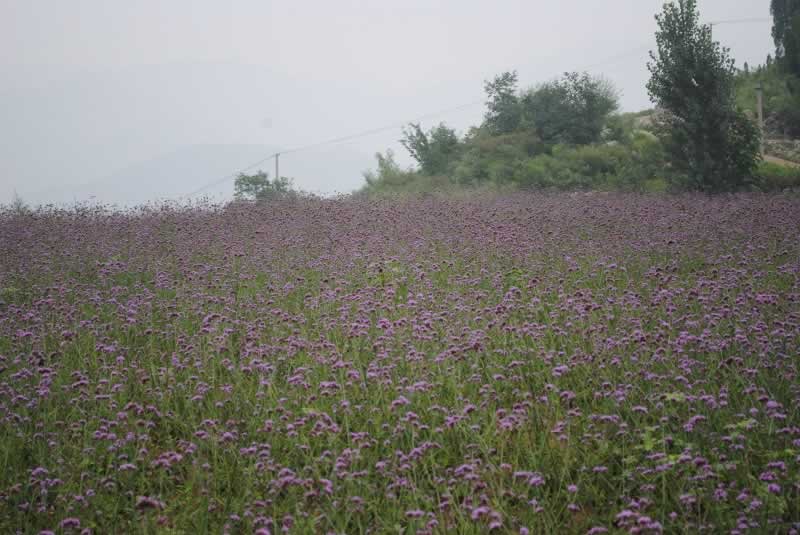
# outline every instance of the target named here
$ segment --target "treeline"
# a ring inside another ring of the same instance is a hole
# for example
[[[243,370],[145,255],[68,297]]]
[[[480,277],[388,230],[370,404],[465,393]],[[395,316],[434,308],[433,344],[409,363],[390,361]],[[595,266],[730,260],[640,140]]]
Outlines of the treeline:
[[[743,100],[756,97],[749,89],[757,74],[737,71],[728,50],[712,40],[710,27],[700,24],[696,0],[680,0],[666,4],[658,19],[657,46],[648,65],[651,75],[647,90],[657,109],[635,114],[619,113],[618,92],[610,80],[575,71],[531,88],[520,89],[516,72],[506,72],[485,83],[486,109],[482,122],[462,136],[443,123],[426,130],[419,124],[411,124],[404,130],[401,142],[417,164],[415,169],[403,169],[397,164],[391,151],[377,155],[378,169],[365,173],[365,193],[414,192],[468,188],[513,188],[646,191],[689,190],[716,192],[750,189],[776,189],[800,184],[800,174],[795,170],[776,169],[760,162],[761,140],[754,113],[747,113]],[[767,109],[770,117],[779,117],[786,132],[795,136],[799,125],[792,117],[799,111],[793,90],[785,84],[781,100],[770,100]],[[786,81],[797,51],[787,44],[795,34],[773,30],[778,48],[777,60],[755,72],[779,74]]]
[[[557,79],[526,90],[519,90],[516,72],[505,72],[486,83],[487,109],[482,124],[472,128],[462,137],[443,123],[426,131],[418,124],[411,124],[404,131],[401,141],[417,164],[417,170],[404,170],[397,165],[391,151],[377,155],[378,169],[365,174],[367,191],[414,191],[430,189],[469,187],[588,189],[612,188],[631,189],[664,188],[663,154],[657,137],[641,126],[648,120],[636,114],[618,114],[618,92],[609,81],[586,74],[568,73]]]

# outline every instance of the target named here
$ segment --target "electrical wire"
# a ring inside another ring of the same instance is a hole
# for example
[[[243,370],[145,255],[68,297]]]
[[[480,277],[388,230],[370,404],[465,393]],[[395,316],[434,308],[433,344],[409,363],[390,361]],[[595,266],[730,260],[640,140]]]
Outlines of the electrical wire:
[[[272,154],[245,168],[202,186],[185,197],[192,197],[212,187],[234,178],[240,174],[253,168],[280,155],[300,152],[314,149],[329,145],[341,143],[401,128],[413,122],[417,122],[434,117],[443,115],[478,105],[483,104],[485,100],[481,99],[465,103],[457,106],[428,113],[409,120],[367,130],[357,133],[280,151]],[[637,56],[652,46],[652,41],[637,47],[605,59],[599,62],[586,66],[576,71],[585,71],[614,63],[627,58]],[[727,24],[749,23],[770,21],[770,18],[744,18],[742,19],[732,19],[709,22],[708,24],[712,26]]]
[[[306,151],[329,145],[337,144],[404,127],[410,123],[417,122],[475,106],[485,103],[483,99],[478,99],[456,106],[424,114],[408,120],[394,123],[381,127],[371,129],[356,133],[306,145],[279,151],[269,155],[258,161],[242,169],[206,184],[184,196],[192,197],[210,188],[236,177],[240,174],[266,162],[274,158],[278,155],[282,155]],[[578,70],[587,70],[608,64],[629,57],[633,54],[638,54],[651,45],[643,45],[630,51],[616,55],[603,61],[585,67]]]
[[[749,23],[766,22],[770,22],[773,20],[770,18],[763,17],[759,18],[753,18],[731,19],[708,22],[707,24],[711,26],[715,26],[725,24],[736,24]]]

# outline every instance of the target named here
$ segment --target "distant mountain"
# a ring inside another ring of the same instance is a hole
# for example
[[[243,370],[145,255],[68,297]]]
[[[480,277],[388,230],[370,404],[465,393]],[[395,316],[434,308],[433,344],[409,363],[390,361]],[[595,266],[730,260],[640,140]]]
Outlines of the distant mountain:
[[[247,166],[280,147],[284,149],[336,138],[412,115],[410,102],[366,90],[355,80],[337,83],[307,75],[299,77],[260,66],[227,63],[178,63],[48,75],[47,69],[38,77],[0,73],[0,203],[11,201],[15,190],[27,203],[69,203],[93,196],[106,202],[132,203],[184,195],[203,184]],[[361,171],[374,165],[373,152],[398,146],[399,129],[337,145],[287,155],[281,159],[283,174],[295,177],[300,187],[325,192],[350,190],[362,184]],[[231,194],[232,185],[210,191]]]
[[[175,151],[130,165],[102,178],[80,186],[48,191],[37,198],[25,199],[35,203],[40,202],[69,203],[76,201],[87,201],[130,206],[151,201],[168,200],[187,200],[187,195],[211,183],[220,182],[196,194],[194,198],[207,197],[219,200],[232,198],[235,173],[275,152],[275,147],[260,145],[190,145]],[[322,194],[345,193],[360,187],[363,182],[362,171],[374,165],[370,156],[335,146],[335,147],[285,155],[280,160],[280,175],[292,178],[296,188]],[[274,160],[268,160],[247,172],[264,169],[272,177],[274,173]],[[337,188],[333,184],[345,186]]]

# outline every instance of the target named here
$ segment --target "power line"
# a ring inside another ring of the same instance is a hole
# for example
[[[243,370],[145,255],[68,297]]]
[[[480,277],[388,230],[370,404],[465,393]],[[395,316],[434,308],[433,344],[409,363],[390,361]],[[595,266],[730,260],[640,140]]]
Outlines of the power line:
[[[191,197],[207,189],[234,178],[239,174],[249,170],[280,155],[300,152],[334,144],[342,143],[376,134],[401,128],[411,122],[417,122],[434,117],[454,112],[484,103],[483,99],[471,101],[457,106],[428,113],[409,120],[367,130],[361,132],[284,150],[272,154],[238,171],[207,184],[185,196]],[[652,40],[637,47],[576,70],[583,71],[610,64],[631,57],[637,56],[652,46]],[[725,24],[732,24],[749,23],[770,21],[770,18],[743,18],[741,19],[731,19],[708,22],[710,26]]]
[[[416,122],[468,108],[484,103],[484,99],[477,99],[460,105],[424,114],[409,120],[403,121],[380,127],[307,145],[291,148],[274,153],[248,166],[205,185],[186,195],[186,197],[191,197],[208,189],[236,177],[241,173],[249,170],[274,158],[279,154],[281,155],[310,150],[324,146],[341,143],[400,128],[412,122]],[[640,46],[630,51],[614,56],[603,61],[590,65],[578,70],[586,70],[624,59],[634,54],[638,54],[651,45]]]
[[[585,66],[577,71],[584,71],[595,68],[599,66],[605,66],[630,57],[634,57],[639,55],[643,52],[648,50],[651,46],[653,42],[649,42],[627,52],[622,53],[597,63]]]
[[[484,100],[477,100],[468,103],[419,116],[409,121],[404,121],[378,128],[368,130],[358,133],[308,145],[280,151],[280,155],[309,150],[331,144],[336,144],[387,131],[393,130],[405,126],[411,122],[417,122],[429,118],[449,113],[463,109],[482,103]]]
[[[184,196],[187,197],[192,197],[197,194],[202,192],[207,189],[227,181],[238,176],[239,174],[249,170],[268,161],[276,156],[276,154],[272,154],[252,164],[235,172],[207,184]]]
[[[723,24],[738,24],[749,23],[766,22],[770,22],[773,20],[771,18],[762,17],[758,18],[752,18],[732,19],[713,21],[706,24],[711,26],[715,26]]]
[[[209,183],[186,195],[186,197],[191,197],[207,189],[217,185],[237,176],[241,173],[249,170],[274,158],[279,154],[281,155],[305,151],[329,145],[341,143],[396,129],[401,128],[411,122],[418,122],[422,120],[442,115],[484,103],[482,99],[473,101],[457,106],[425,114],[412,119],[377,128],[367,130],[357,133],[327,140],[303,146],[295,147],[274,153],[236,172]]]

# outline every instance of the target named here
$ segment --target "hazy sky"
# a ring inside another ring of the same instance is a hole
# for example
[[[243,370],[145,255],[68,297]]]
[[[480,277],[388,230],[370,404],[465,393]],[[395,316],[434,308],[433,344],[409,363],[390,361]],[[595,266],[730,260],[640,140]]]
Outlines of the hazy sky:
[[[184,195],[228,172],[233,172],[272,152],[406,121],[427,113],[482,99],[482,81],[504,70],[517,69],[522,87],[536,84],[569,69],[604,74],[622,90],[622,109],[633,111],[650,106],[645,90],[647,49],[653,46],[654,16],[663,0],[493,0],[314,1],[220,0],[0,0],[0,202],[7,202],[16,190],[22,198],[35,202],[82,200],[92,195],[102,201],[131,202]],[[398,142],[398,129],[343,144],[284,156],[281,161],[282,174],[294,176],[299,187],[323,192],[348,191],[362,184],[361,171],[374,165],[373,152],[393,148],[402,164],[411,163]],[[769,22],[716,26],[713,35],[731,50],[738,63],[758,64],[773,49]],[[703,21],[769,17],[769,0],[699,0]],[[423,121],[425,127],[443,120],[462,131],[479,121],[484,109],[479,105]],[[232,192],[232,180],[207,191],[221,196]]]

